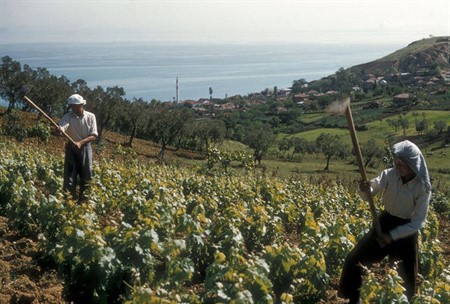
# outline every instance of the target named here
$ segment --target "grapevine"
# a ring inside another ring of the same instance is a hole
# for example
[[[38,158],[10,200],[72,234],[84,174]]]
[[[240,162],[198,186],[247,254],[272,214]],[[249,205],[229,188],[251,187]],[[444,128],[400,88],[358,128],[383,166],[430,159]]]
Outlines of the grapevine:
[[[9,218],[11,224],[23,234],[36,236],[42,249],[42,254],[53,260],[66,284],[66,296],[71,301],[87,303],[112,303],[116,302],[139,303],[316,303],[323,299],[333,279],[338,278],[345,257],[360,237],[368,230],[371,217],[365,202],[357,195],[337,185],[327,189],[295,180],[261,176],[250,168],[234,172],[226,169],[226,173],[185,168],[129,162],[99,160],[94,167],[94,178],[87,202],[81,205],[66,199],[62,190],[62,158],[1,141],[0,178],[0,212]],[[449,300],[448,263],[442,258],[437,237],[438,222],[434,210],[430,210],[427,223],[420,233],[420,271],[424,281],[414,301],[421,303],[422,299]],[[390,299],[402,304],[404,297],[395,268],[388,270],[392,284],[378,282],[369,272],[362,294],[371,299]],[[224,156],[211,151],[210,170],[217,162],[212,159]],[[243,158],[225,157],[234,161],[243,161]],[[228,169],[229,164],[227,160],[220,164]]]

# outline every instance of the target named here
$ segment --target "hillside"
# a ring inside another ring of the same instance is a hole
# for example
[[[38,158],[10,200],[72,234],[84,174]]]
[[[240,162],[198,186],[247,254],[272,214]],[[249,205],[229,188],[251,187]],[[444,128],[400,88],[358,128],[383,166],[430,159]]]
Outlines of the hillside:
[[[422,68],[428,69],[437,66],[443,69],[449,68],[450,66],[449,57],[450,59],[449,37],[434,37],[432,38],[424,39],[413,42],[407,46],[394,52],[382,58],[366,63],[354,66],[350,69],[360,74],[366,74],[385,75],[389,73],[410,73]]]
[[[0,194],[2,198],[0,222],[0,264],[5,271],[1,273],[0,303],[103,303],[170,303],[206,303],[229,302],[243,292],[254,297],[263,294],[278,301],[254,300],[255,303],[282,303],[278,299],[288,297],[287,303],[345,303],[335,293],[343,258],[370,223],[366,202],[332,181],[317,185],[260,175],[256,172],[222,175],[204,174],[197,170],[141,163],[128,154],[123,160],[104,156],[93,164],[96,175],[89,202],[80,206],[63,199],[60,192],[62,156],[45,152],[34,145],[13,142],[0,137],[0,147],[3,157],[0,162],[2,169]],[[436,286],[432,291],[436,300],[445,297],[443,271],[448,265],[448,238],[446,221],[431,210],[422,241],[421,273],[425,280],[419,292],[420,297],[429,297],[427,286]],[[398,298],[403,291],[386,284],[399,279],[391,271],[385,284],[380,273],[388,270],[380,267],[373,272],[380,279],[366,283],[367,290],[383,290]]]

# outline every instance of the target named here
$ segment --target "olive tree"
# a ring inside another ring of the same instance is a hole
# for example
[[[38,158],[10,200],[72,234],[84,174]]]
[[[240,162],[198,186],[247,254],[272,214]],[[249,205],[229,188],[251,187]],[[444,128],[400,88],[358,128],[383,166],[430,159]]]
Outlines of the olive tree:
[[[199,143],[199,147],[196,147],[202,150],[207,151],[212,144],[220,144],[224,141],[226,131],[225,124],[223,121],[216,119],[212,119],[206,118],[208,119],[201,119],[194,122],[193,127],[192,133],[191,137],[198,139]]]
[[[326,159],[326,165],[324,169],[325,171],[329,171],[329,164],[332,157],[341,158],[341,159],[345,158],[348,154],[348,148],[343,142],[339,135],[326,133],[321,133],[316,140],[316,145],[324,155]]]
[[[312,155],[315,151],[315,146],[314,142],[311,142],[303,138],[302,138],[297,137],[293,139],[293,149],[292,156],[294,156],[294,154],[300,154],[302,158],[307,153]]]
[[[162,103],[157,102],[151,104],[147,132],[146,132],[150,139],[160,144],[161,146],[158,157],[161,162],[164,157],[165,151],[169,145],[172,145],[181,133],[184,127],[192,118],[192,111],[184,107],[176,107],[172,104]]]
[[[378,145],[377,145],[376,141],[372,138],[373,139],[369,139],[366,143],[361,146],[361,151],[364,158],[364,167],[367,167],[374,159],[379,158],[381,159],[384,155],[384,149]]]
[[[439,120],[434,122],[434,129],[438,131],[438,135],[441,135],[444,129],[445,130],[447,127],[447,125],[445,121],[443,120]]]
[[[95,114],[97,119],[98,133],[98,139],[101,140],[103,135],[104,130],[110,128],[114,127],[117,123],[116,121],[119,115],[119,111],[120,107],[124,100],[123,97],[125,94],[124,88],[116,86],[107,88],[106,92],[102,87],[98,86],[90,92],[87,98],[88,102],[87,107],[92,110]]]
[[[53,75],[45,68],[38,68],[35,70],[29,70],[28,75],[31,75],[32,81],[29,83],[32,84],[32,88],[28,94],[29,97],[35,101],[35,103],[49,115],[51,116],[55,115],[60,116],[63,114],[64,107],[67,99],[73,92],[72,88],[68,79],[64,76],[57,77]],[[27,70],[26,66],[23,70]]]
[[[20,62],[14,60],[8,56],[3,56],[2,59],[2,63],[0,71],[0,95],[3,99],[9,103],[6,113],[9,114],[16,105],[16,103],[20,103],[23,93],[22,89],[24,85],[28,83],[26,73],[23,72]]]
[[[254,161],[261,165],[262,158],[267,152],[270,147],[274,141],[274,135],[270,127],[262,123],[256,123],[251,125],[247,128],[246,133],[244,136],[244,144],[248,145],[251,150],[252,148],[253,152]]]
[[[149,112],[149,104],[141,98],[138,99],[134,98],[133,101],[125,100],[122,103],[119,109],[119,114],[117,124],[118,129],[125,134],[130,135],[127,145],[128,147],[132,147],[133,141],[139,132],[143,132],[148,122]]]

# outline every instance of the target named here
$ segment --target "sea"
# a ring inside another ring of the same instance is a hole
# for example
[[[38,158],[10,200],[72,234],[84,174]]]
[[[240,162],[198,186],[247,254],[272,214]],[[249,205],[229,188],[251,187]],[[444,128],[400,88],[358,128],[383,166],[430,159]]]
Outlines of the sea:
[[[162,101],[172,101],[176,100],[178,82],[178,100],[197,100],[201,98],[209,98],[211,88],[213,98],[222,98],[259,92],[276,87],[280,89],[291,87],[295,80],[304,79],[308,81],[316,80],[334,73],[340,68],[346,68],[378,59],[395,51],[404,46],[383,44],[371,45],[284,43],[229,43],[225,44],[217,43],[126,42],[100,43],[48,43],[0,44],[0,57],[8,56],[24,65],[28,65],[32,68],[44,67],[53,75],[59,77],[63,75],[73,82],[79,79],[85,80],[90,88],[100,87],[105,88],[117,86],[122,87],[126,94],[125,98],[130,100],[141,98],[147,101],[154,99]]]

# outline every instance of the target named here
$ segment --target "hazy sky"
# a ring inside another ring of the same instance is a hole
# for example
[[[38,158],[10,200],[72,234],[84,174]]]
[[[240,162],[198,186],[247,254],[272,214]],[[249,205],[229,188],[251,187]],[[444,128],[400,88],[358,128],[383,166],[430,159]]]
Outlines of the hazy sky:
[[[191,41],[214,42],[253,42],[257,41],[272,42],[311,42],[388,43],[405,44],[431,35],[438,36],[450,35],[450,0],[393,0],[389,1],[377,0],[296,0],[163,0],[32,0],[0,0],[0,43],[20,42],[77,41]]]

